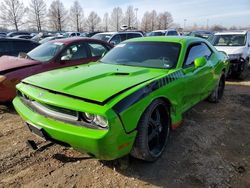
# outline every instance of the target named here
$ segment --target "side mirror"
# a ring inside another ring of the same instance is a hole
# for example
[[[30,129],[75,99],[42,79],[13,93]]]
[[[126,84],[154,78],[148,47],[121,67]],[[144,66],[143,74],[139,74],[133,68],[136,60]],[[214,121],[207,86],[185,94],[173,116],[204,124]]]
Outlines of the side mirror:
[[[207,62],[207,59],[204,57],[198,57],[200,58],[196,58],[194,61],[195,68],[203,67]]]
[[[66,55],[64,56],[62,56],[60,60],[63,61],[71,60],[70,59],[70,57]]]

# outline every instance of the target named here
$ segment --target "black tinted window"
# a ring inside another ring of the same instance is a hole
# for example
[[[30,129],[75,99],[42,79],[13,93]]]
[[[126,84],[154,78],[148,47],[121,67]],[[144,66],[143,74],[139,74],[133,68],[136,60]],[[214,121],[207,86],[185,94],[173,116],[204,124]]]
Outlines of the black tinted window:
[[[12,43],[9,41],[0,41],[0,55],[13,50],[11,50],[12,48]]]
[[[175,31],[170,31],[166,34],[169,36],[175,36],[179,34]]]
[[[186,58],[185,66],[188,66],[193,64],[195,59],[199,57],[206,57],[208,59],[210,56],[212,52],[211,51],[206,44],[202,43],[200,44],[198,44],[191,47],[188,53],[187,60]]]
[[[127,39],[136,38],[141,37],[141,35],[137,33],[128,33],[127,35]]]
[[[96,43],[90,43],[88,44],[91,52],[92,57],[95,57],[102,56],[103,53],[107,51],[108,51],[106,47],[104,45]]]

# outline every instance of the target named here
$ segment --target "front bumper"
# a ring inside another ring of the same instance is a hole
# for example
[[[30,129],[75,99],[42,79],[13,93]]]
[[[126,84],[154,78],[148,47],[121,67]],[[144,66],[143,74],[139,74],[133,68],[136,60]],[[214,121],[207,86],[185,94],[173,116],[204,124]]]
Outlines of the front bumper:
[[[75,149],[80,151],[89,153],[100,159],[107,160],[112,160],[127,155],[130,151],[133,145],[136,135],[136,131],[129,134],[126,134],[123,128],[119,119],[117,118],[110,122],[110,126],[108,130],[100,130],[94,129],[78,126],[73,125],[60,121],[50,118],[44,116],[33,111],[25,105],[19,97],[16,97],[13,102],[15,108],[20,115],[25,121],[42,128],[46,133],[47,136],[53,140],[65,143],[69,145]]]

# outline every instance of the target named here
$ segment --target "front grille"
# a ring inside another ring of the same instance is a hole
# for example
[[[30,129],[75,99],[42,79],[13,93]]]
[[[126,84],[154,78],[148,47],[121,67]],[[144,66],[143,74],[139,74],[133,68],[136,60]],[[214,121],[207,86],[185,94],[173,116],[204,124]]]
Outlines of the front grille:
[[[69,109],[67,109],[39,102],[34,100],[28,96],[18,90],[17,93],[17,94],[23,103],[29,108],[33,111],[46,117],[57,120],[74,125],[78,126],[82,126],[87,127],[93,129],[101,129],[99,130],[105,129],[98,126],[94,126],[90,123],[89,123],[82,121],[81,113],[77,111]]]
[[[19,91],[17,93],[20,98],[26,106],[27,106],[34,111],[35,111],[40,114],[57,119],[64,121],[78,121],[79,119],[79,112],[72,110],[54,106],[49,104],[41,103],[32,99]]]

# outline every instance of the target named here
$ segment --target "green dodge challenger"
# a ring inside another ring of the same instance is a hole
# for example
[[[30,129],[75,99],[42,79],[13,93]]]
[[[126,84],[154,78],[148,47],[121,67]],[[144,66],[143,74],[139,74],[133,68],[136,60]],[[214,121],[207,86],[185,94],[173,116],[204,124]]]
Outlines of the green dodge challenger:
[[[223,94],[228,66],[227,56],[223,53],[216,50],[213,46],[203,39],[191,37],[146,37],[129,40],[118,45],[104,56],[98,63],[93,63],[55,70],[35,75],[25,79],[17,86],[17,96],[13,102],[16,109],[32,132],[47,140],[70,146],[80,151],[89,153],[100,159],[111,160],[121,157],[130,153],[134,157],[148,161],[153,161],[160,157],[165,148],[171,130],[181,124],[183,113],[202,100],[206,98],[212,102],[218,102]]]

